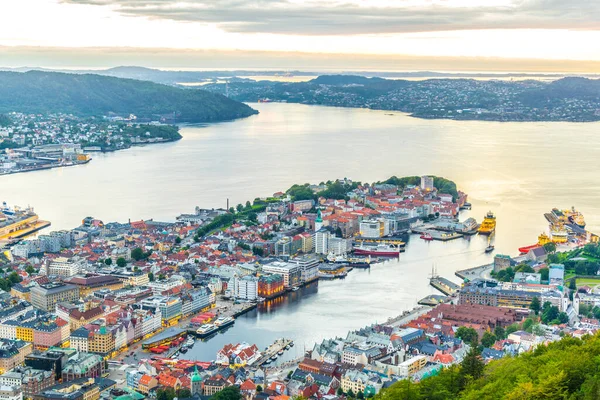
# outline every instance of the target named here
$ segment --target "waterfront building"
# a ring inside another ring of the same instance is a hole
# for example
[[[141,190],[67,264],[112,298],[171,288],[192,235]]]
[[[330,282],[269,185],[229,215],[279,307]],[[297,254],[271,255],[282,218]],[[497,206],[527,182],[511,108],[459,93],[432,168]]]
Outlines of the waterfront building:
[[[360,224],[360,236],[366,238],[379,238],[385,235],[385,225],[383,220],[363,220]]]
[[[234,279],[234,287],[233,294],[236,299],[239,299],[253,301],[258,298],[258,286],[259,278],[254,277],[249,275],[241,278],[236,276]]]
[[[287,288],[291,287],[296,286],[300,283],[301,275],[301,269],[297,264],[277,261],[271,263],[263,265],[261,270],[265,273],[278,274],[282,276],[284,280],[284,286]]]
[[[494,270],[495,272],[499,272],[499,271],[507,268],[510,267],[515,264],[511,257],[507,255],[497,254],[494,258]]]
[[[177,297],[161,296],[155,296],[142,300],[141,303],[142,307],[149,309],[157,309],[160,311],[163,325],[170,326],[178,322],[182,315],[182,304],[181,299]]]
[[[0,341],[0,375],[18,366],[23,365],[26,356],[32,352],[32,343],[19,340],[14,340],[2,338]]]
[[[62,302],[68,302],[77,300],[79,297],[79,290],[77,286],[54,282],[36,286],[31,289],[31,302],[34,307],[46,311],[54,311],[57,303]]]
[[[319,266],[319,262],[316,258],[308,256],[301,256],[293,258],[289,261],[298,265],[301,271],[301,281],[305,283],[310,282],[318,278]]]
[[[336,237],[330,237],[328,244],[328,254],[332,254],[336,256],[340,255],[344,255],[352,250],[352,240]]]
[[[216,363],[220,365],[238,367],[252,364],[260,358],[262,354],[261,353],[256,345],[250,345],[244,342],[235,345],[231,344],[225,345],[222,349],[217,352],[216,359]]]
[[[284,280],[282,275],[276,274],[270,274],[268,275],[260,275],[258,282],[258,296],[265,298],[270,298],[279,295],[285,291]]]

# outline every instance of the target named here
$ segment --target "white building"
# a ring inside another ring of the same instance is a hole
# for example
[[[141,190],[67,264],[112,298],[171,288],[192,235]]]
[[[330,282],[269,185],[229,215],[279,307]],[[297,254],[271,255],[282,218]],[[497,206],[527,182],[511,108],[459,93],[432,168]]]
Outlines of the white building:
[[[85,265],[85,261],[76,257],[71,258],[59,257],[54,259],[47,259],[41,269],[39,274],[51,275],[63,277],[71,277],[76,275],[84,269]]]
[[[319,229],[315,234],[314,242],[315,248],[315,253],[320,254],[328,254],[329,250],[329,241],[332,236],[328,230],[324,229]]]
[[[367,238],[379,238],[384,236],[384,225],[382,221],[374,220],[365,220],[360,223],[360,236]]]
[[[346,254],[351,251],[352,247],[352,242],[347,239],[335,237],[330,237],[328,245],[328,253],[332,253],[335,255],[341,255]]]
[[[308,257],[302,256],[290,260],[291,263],[294,263],[300,267],[301,271],[301,282],[309,282],[313,280],[317,279],[319,270],[319,260]]]
[[[234,297],[237,299],[249,300],[252,301],[258,299],[258,278],[251,276],[245,276],[241,278],[235,277],[234,280]]]
[[[21,390],[19,387],[11,386],[6,386],[2,385],[4,386],[0,386],[0,400],[23,400],[23,395]]]

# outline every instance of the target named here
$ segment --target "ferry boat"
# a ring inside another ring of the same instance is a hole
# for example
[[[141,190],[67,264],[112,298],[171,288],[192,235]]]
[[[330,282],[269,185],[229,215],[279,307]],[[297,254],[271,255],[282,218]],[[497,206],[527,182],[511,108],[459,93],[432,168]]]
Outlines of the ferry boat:
[[[496,217],[491,210],[486,215],[478,230],[479,233],[484,235],[488,235],[492,234],[495,230],[496,226]]]
[[[379,244],[375,246],[364,245],[362,244],[354,248],[354,254],[359,255],[363,255],[383,257],[399,257],[400,253],[399,247],[393,245],[383,244]]]
[[[222,329],[233,324],[235,321],[233,317],[219,317],[214,323],[214,324],[218,329]]]
[[[205,324],[203,325],[197,329],[196,334],[201,338],[205,338],[218,331],[219,328],[215,325],[211,324]]]
[[[424,232],[420,237],[422,239],[427,241],[431,241],[434,240],[433,236],[429,233],[428,232]]]

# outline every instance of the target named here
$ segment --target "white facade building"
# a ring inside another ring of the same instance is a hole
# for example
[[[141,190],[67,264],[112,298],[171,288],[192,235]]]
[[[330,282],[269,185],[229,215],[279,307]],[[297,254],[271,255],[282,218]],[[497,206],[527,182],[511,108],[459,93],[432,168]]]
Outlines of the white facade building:
[[[234,297],[237,299],[249,300],[252,301],[258,299],[258,278],[251,276],[245,276],[241,278],[235,277],[234,280]]]

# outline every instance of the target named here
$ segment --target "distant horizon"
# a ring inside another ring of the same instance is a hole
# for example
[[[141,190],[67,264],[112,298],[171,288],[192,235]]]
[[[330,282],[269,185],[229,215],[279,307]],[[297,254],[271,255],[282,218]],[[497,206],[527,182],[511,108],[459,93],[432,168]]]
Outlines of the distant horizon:
[[[400,73],[425,72],[467,74],[550,74],[567,75],[572,74],[591,75],[600,74],[600,61],[592,60],[556,60],[529,58],[475,57],[441,57],[398,55],[343,54],[310,53],[296,52],[201,50],[155,48],[96,47],[72,48],[59,47],[47,48],[32,46],[0,46],[0,68],[38,68],[59,70],[101,70],[119,67],[139,67],[169,71],[230,71],[234,70],[259,71],[346,72]]]

